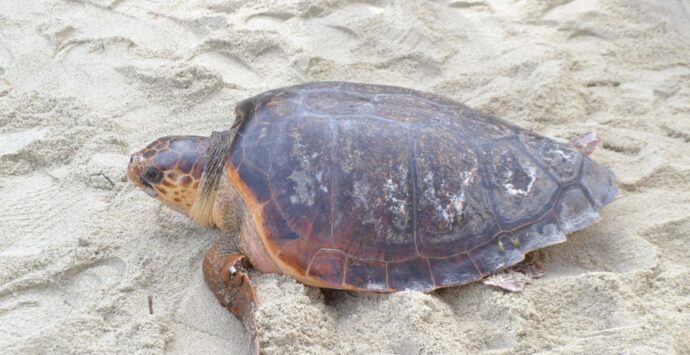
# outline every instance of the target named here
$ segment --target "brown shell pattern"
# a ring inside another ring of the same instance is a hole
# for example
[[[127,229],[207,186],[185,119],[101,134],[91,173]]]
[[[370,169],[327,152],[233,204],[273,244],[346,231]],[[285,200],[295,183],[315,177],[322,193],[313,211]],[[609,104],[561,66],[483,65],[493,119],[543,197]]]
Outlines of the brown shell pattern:
[[[598,219],[597,209],[611,202],[618,192],[611,172],[572,148],[519,128],[492,116],[478,112],[450,99],[403,88],[326,81],[269,91],[238,104],[239,113],[247,118],[233,147],[229,168],[237,174],[247,204],[257,216],[266,247],[285,272],[315,285],[356,290],[387,291],[410,289],[425,291],[470,282],[517,263],[530,251],[564,241],[566,233],[584,228]]]

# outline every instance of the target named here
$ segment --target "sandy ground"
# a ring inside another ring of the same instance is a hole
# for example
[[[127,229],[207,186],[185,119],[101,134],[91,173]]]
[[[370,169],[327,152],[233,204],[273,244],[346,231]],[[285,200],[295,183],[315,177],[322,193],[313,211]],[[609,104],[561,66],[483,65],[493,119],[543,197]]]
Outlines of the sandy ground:
[[[165,209],[124,180],[128,155],[159,136],[173,134],[205,134],[230,126],[234,102],[268,89],[312,80],[349,80],[407,86],[446,95],[562,141],[593,130],[607,143],[593,156],[616,171],[623,197],[601,211],[602,223],[569,237],[569,242],[536,253],[549,272],[519,293],[508,293],[480,283],[424,294],[408,292],[387,295],[323,292],[274,275],[255,276],[260,299],[259,320],[267,330],[261,339],[268,353],[430,353],[655,354],[690,354],[690,2],[686,0],[489,0],[416,2],[323,0],[319,1],[239,1],[199,0],[158,2],[142,0],[0,1],[0,353],[248,353],[248,338],[240,323],[218,306],[203,282],[199,264],[218,231],[197,227],[186,218]],[[153,315],[149,315],[147,296],[153,296]]]

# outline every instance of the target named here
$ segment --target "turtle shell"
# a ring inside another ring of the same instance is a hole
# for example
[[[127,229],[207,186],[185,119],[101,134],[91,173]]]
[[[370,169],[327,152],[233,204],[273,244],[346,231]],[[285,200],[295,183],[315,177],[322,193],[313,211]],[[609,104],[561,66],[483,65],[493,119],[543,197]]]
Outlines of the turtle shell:
[[[424,291],[470,282],[522,261],[526,252],[565,241],[565,235],[598,221],[597,209],[611,202],[618,193],[612,172],[570,147],[538,135],[444,97],[397,87],[337,82],[323,82],[288,87],[263,93],[240,103],[235,110],[242,123],[228,162],[228,173],[253,215],[264,246],[281,270],[305,283],[321,287],[386,292],[407,289]]]

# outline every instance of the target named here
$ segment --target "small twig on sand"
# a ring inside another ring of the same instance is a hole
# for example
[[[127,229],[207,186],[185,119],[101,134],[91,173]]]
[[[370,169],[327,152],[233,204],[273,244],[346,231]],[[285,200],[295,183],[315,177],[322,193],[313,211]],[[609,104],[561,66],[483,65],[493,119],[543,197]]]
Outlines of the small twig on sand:
[[[109,183],[111,186],[112,187],[116,186],[115,185],[111,179],[106,175],[104,173],[100,173],[100,175],[106,179]]]
[[[148,298],[148,300],[149,314],[153,315],[153,296],[149,295]]]

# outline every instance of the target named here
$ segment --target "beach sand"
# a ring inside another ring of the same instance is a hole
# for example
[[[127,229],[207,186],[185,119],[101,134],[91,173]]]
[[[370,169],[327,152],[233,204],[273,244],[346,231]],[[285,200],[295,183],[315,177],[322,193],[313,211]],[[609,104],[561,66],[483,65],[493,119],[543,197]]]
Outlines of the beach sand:
[[[64,353],[213,353],[248,354],[250,341],[240,322],[218,305],[203,281],[200,262],[219,231],[195,226],[189,219],[164,208],[125,180],[128,155],[162,135],[205,134],[231,126],[234,103],[268,89],[315,80],[344,80],[404,86],[445,95],[562,142],[594,130],[605,143],[592,157],[617,173],[622,197],[600,211],[602,222],[570,236],[568,242],[535,253],[548,272],[516,294],[479,283],[423,294],[409,291],[384,295],[321,290],[304,286],[283,275],[253,275],[261,303],[257,319],[265,330],[260,339],[266,353],[320,353],[647,354],[690,354],[690,3],[686,0],[544,0],[354,1],[188,1],[78,0],[0,1],[0,354]],[[153,314],[149,314],[148,296],[152,297]]]

